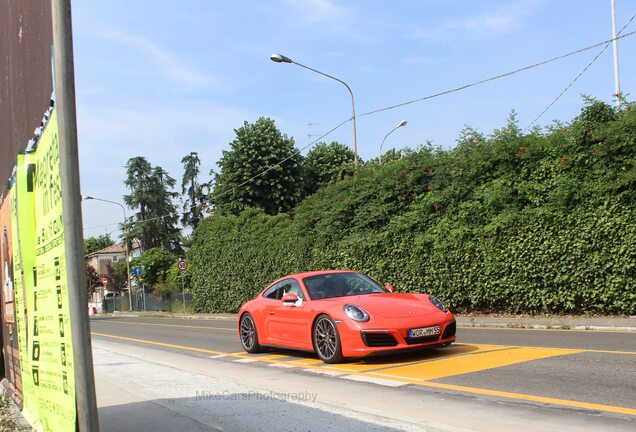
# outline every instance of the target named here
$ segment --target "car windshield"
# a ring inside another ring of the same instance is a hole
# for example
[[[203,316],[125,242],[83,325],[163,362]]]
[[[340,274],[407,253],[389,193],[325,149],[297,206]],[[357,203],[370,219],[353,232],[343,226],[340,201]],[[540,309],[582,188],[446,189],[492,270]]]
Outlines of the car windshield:
[[[333,273],[317,275],[304,278],[303,281],[307,289],[309,296],[312,300],[318,300],[327,298],[351,296],[389,292],[384,287],[369,277],[363,274],[355,272],[346,272],[342,273]]]

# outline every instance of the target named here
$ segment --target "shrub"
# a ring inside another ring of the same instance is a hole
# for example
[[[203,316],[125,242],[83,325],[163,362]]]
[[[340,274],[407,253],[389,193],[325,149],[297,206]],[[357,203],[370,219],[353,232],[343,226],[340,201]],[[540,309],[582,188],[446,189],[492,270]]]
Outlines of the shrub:
[[[571,125],[555,125],[543,133],[537,129],[524,136],[512,115],[505,127],[486,137],[469,128],[463,131],[456,147],[448,150],[426,146],[386,161],[369,163],[356,175],[326,186],[297,205],[290,214],[271,216],[257,210],[246,210],[238,216],[213,216],[204,220],[195,231],[191,252],[193,306],[199,312],[232,312],[276,278],[298,271],[335,268],[362,270],[402,291],[425,291],[434,293],[456,310],[521,313],[581,313],[636,314],[636,112],[628,103],[618,110],[591,99]]]

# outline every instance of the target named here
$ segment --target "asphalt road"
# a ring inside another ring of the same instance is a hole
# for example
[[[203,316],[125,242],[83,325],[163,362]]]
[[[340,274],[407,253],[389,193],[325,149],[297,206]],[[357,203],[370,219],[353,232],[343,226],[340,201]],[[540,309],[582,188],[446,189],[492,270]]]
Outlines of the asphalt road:
[[[257,355],[243,353],[236,331],[236,322],[232,320],[196,320],[157,318],[95,318],[90,321],[93,339],[136,346],[149,346],[173,353],[185,353],[190,356],[246,363],[244,367],[267,366],[275,365],[293,368],[311,368],[330,376],[323,378],[334,380],[343,375],[371,383],[405,385],[421,392],[440,392],[452,395],[460,395],[510,406],[534,405],[540,409],[564,409],[594,416],[599,414],[610,419],[620,419],[636,426],[636,333],[557,330],[489,329],[458,329],[458,342],[451,347],[345,363],[340,365],[324,365],[310,354],[279,350]]]

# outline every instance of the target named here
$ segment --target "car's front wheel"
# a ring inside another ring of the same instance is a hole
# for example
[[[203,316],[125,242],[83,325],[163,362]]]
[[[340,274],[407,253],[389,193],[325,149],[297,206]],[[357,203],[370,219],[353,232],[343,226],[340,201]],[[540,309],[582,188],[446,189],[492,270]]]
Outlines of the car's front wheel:
[[[246,352],[251,353],[256,353],[261,351],[261,348],[258,342],[258,335],[254,319],[249,313],[242,314],[239,324],[239,330],[241,342],[243,347]]]
[[[315,323],[312,334],[314,348],[319,357],[326,363],[337,363],[343,360],[341,340],[339,334],[336,323],[327,315],[320,315]]]

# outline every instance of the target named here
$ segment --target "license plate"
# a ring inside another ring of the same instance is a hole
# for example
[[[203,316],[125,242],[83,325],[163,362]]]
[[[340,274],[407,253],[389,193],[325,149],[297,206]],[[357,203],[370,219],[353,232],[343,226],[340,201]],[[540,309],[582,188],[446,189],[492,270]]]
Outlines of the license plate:
[[[409,329],[408,333],[408,337],[411,338],[415,338],[427,336],[438,335],[440,334],[440,326],[435,326],[431,327],[419,328],[413,329]]]

